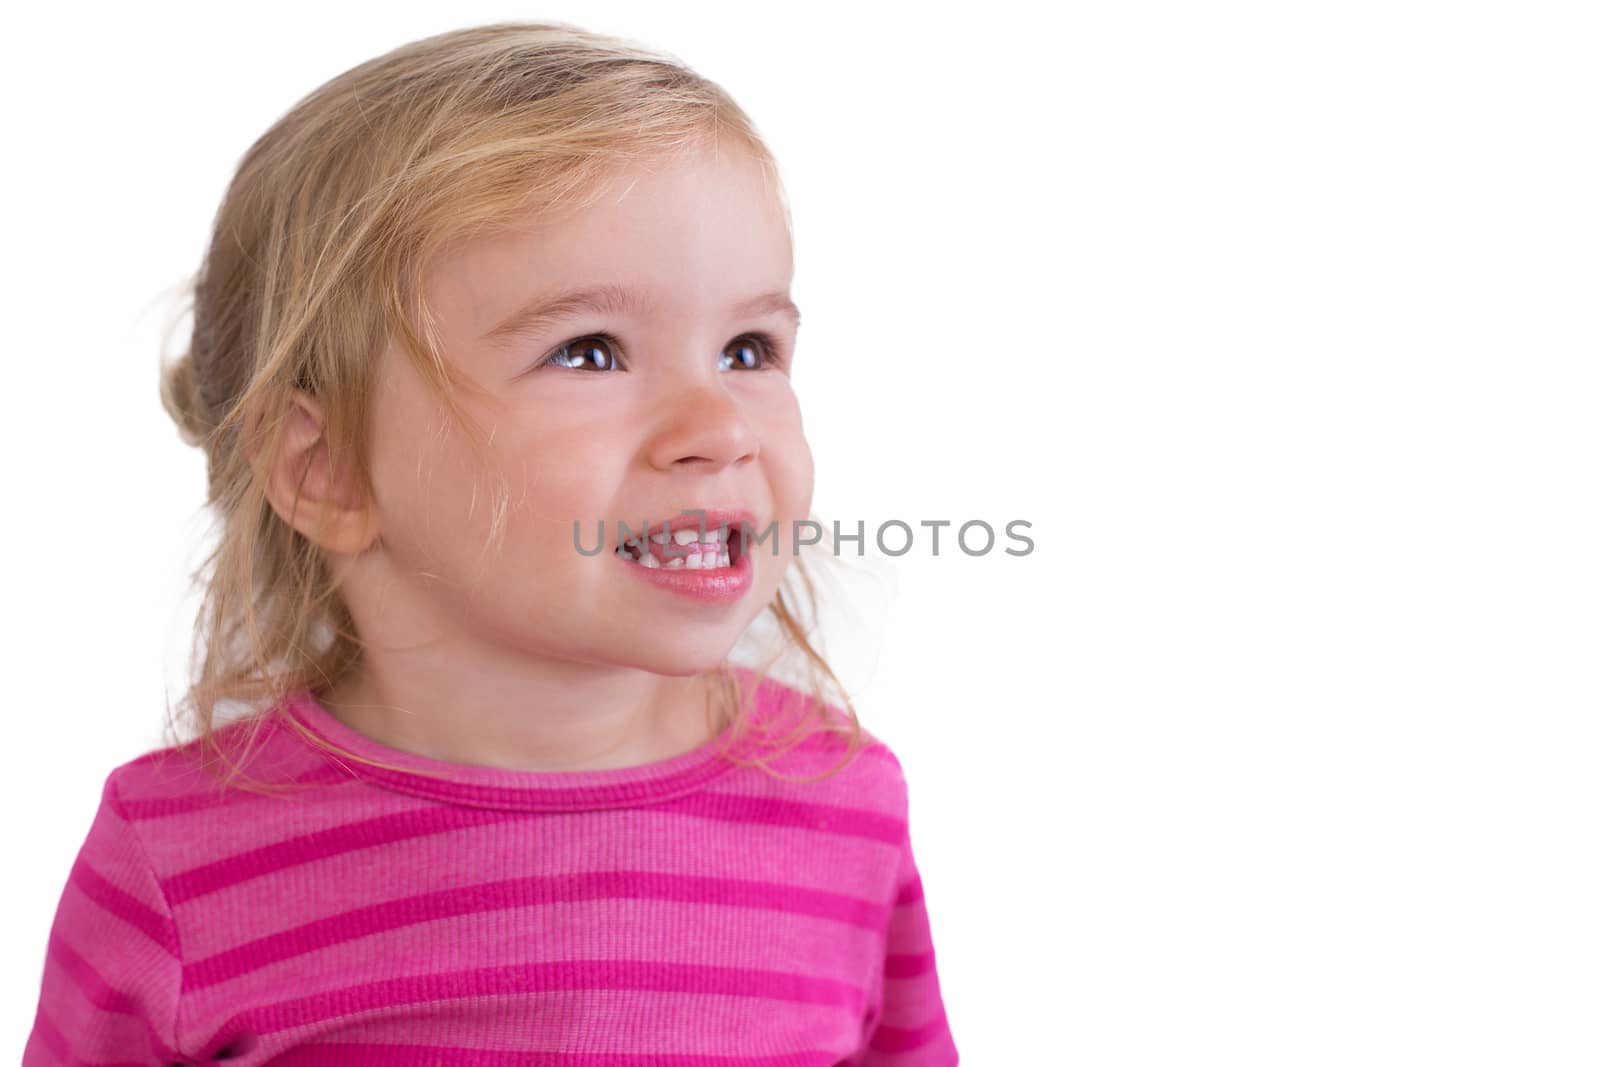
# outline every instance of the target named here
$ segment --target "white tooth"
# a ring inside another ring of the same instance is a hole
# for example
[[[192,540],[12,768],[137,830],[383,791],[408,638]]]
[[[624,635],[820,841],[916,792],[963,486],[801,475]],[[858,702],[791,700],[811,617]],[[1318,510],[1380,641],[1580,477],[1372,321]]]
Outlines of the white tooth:
[[[686,555],[685,562],[686,569],[704,569],[703,557],[697,553]]]
[[[652,554],[646,553],[640,561],[641,565],[647,568],[660,568],[663,564]]]
[[[726,531],[720,528],[707,529],[705,536],[701,540],[702,544],[714,545],[723,543]]]
[[[686,566],[685,557],[671,557],[663,566],[668,569],[680,569]]]
[[[650,539],[657,544],[664,544],[667,539],[667,534],[663,532],[659,532],[652,535]]]
[[[719,555],[719,566],[725,568],[731,566],[731,562],[729,549],[724,545]]]
[[[698,540],[699,536],[695,529],[679,529],[672,534],[675,544],[684,545]]]

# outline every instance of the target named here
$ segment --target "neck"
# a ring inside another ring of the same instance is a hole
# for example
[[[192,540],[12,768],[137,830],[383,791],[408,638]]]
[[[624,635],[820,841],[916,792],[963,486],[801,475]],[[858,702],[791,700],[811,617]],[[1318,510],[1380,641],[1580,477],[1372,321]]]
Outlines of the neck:
[[[445,762],[526,771],[581,771],[630,767],[671,758],[706,744],[728,724],[727,709],[720,707],[713,674],[674,678],[631,668],[570,664],[517,677],[515,684],[461,688],[447,675],[384,669],[382,663],[364,662],[317,698],[332,714],[356,731],[388,747]],[[477,678],[506,678],[504,673],[483,672]]]

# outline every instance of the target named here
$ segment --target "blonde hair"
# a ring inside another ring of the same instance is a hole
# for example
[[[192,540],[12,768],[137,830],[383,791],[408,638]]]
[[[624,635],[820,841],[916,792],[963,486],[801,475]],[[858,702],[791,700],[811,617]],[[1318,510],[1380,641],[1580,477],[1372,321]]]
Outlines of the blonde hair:
[[[315,397],[324,411],[324,444],[332,469],[354,475],[366,502],[372,499],[368,434],[377,356],[393,338],[477,451],[485,440],[451,393],[466,386],[443,355],[422,290],[429,261],[449,242],[491,233],[528,212],[582,208],[617,169],[732,139],[758,160],[792,230],[787,198],[769,149],[730,95],[671,55],[557,22],[487,24],[418,40],[360,64],[314,90],[269,128],[246,152],[218,210],[208,251],[188,290],[194,312],[189,350],[161,369],[161,399],[187,443],[205,450],[209,504],[220,529],[217,545],[191,577],[204,591],[194,629],[188,690],[168,716],[168,734],[192,754],[202,750],[240,772],[236,749],[218,744],[220,705],[233,702],[253,711],[239,723],[246,749],[292,692],[330,688],[360,662],[361,642],[323,550],[276,513],[265,492],[296,390]],[[817,588],[800,557],[769,606],[786,655],[797,651],[808,675],[801,712],[787,735],[758,738],[767,756],[737,761],[760,766],[815,731],[849,734],[841,768],[863,744],[863,730],[842,684],[811,640]],[[731,736],[749,741],[759,733],[726,663],[715,673]],[[492,539],[503,535],[509,493],[503,484],[492,513]],[[777,656],[755,670],[764,684]]]

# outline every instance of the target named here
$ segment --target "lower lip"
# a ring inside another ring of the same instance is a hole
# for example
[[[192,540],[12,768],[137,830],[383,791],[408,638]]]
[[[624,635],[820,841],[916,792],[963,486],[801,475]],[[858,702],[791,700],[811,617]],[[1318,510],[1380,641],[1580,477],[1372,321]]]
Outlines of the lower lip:
[[[707,603],[732,603],[743,597],[753,585],[753,567],[748,553],[743,553],[731,566],[710,569],[666,568],[648,568],[631,560],[618,557],[618,562],[642,579],[658,587],[691,599]]]

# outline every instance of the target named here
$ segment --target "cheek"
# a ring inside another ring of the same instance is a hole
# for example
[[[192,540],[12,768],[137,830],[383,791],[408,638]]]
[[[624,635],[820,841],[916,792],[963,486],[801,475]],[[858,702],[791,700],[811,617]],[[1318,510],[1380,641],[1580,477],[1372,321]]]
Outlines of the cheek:
[[[453,426],[446,427],[446,415],[405,368],[384,385],[374,406],[372,440],[372,471],[383,540],[391,551],[423,558],[449,548],[449,532],[418,520],[426,514],[466,515],[458,497],[471,491],[462,460],[453,447],[457,434]]]
[[[470,569],[469,565],[488,538],[491,516],[491,486],[471,465],[471,458],[434,436],[420,435],[417,441],[374,458],[374,475],[382,542],[401,575],[436,574],[448,583],[462,578]]]
[[[615,484],[615,479],[596,467],[597,458],[580,454],[573,455],[570,449],[556,449],[509,459],[508,488],[511,494],[507,539],[532,552],[531,559],[554,563],[574,553],[574,523],[584,546],[593,546],[603,519],[607,538],[613,535],[616,520],[606,486]]]
[[[573,525],[578,522],[585,543],[592,543],[600,518],[611,520],[607,487],[615,484],[614,473],[607,468],[616,461],[605,445],[581,434],[558,435],[530,420],[513,425],[502,422],[497,428],[487,458],[495,467],[492,488],[497,493],[503,485],[507,498],[505,550],[532,559],[548,561],[562,558],[557,550],[572,551]]]
[[[783,404],[774,404],[766,411],[761,431],[765,465],[775,498],[773,503],[776,510],[790,517],[804,517],[809,514],[814,482],[814,460],[805,435],[798,406],[792,393],[787,393]]]
[[[792,498],[793,502],[789,505],[796,517],[804,517],[810,515],[814,484],[814,462],[809,448],[802,435],[792,457],[788,462],[786,491]]]

